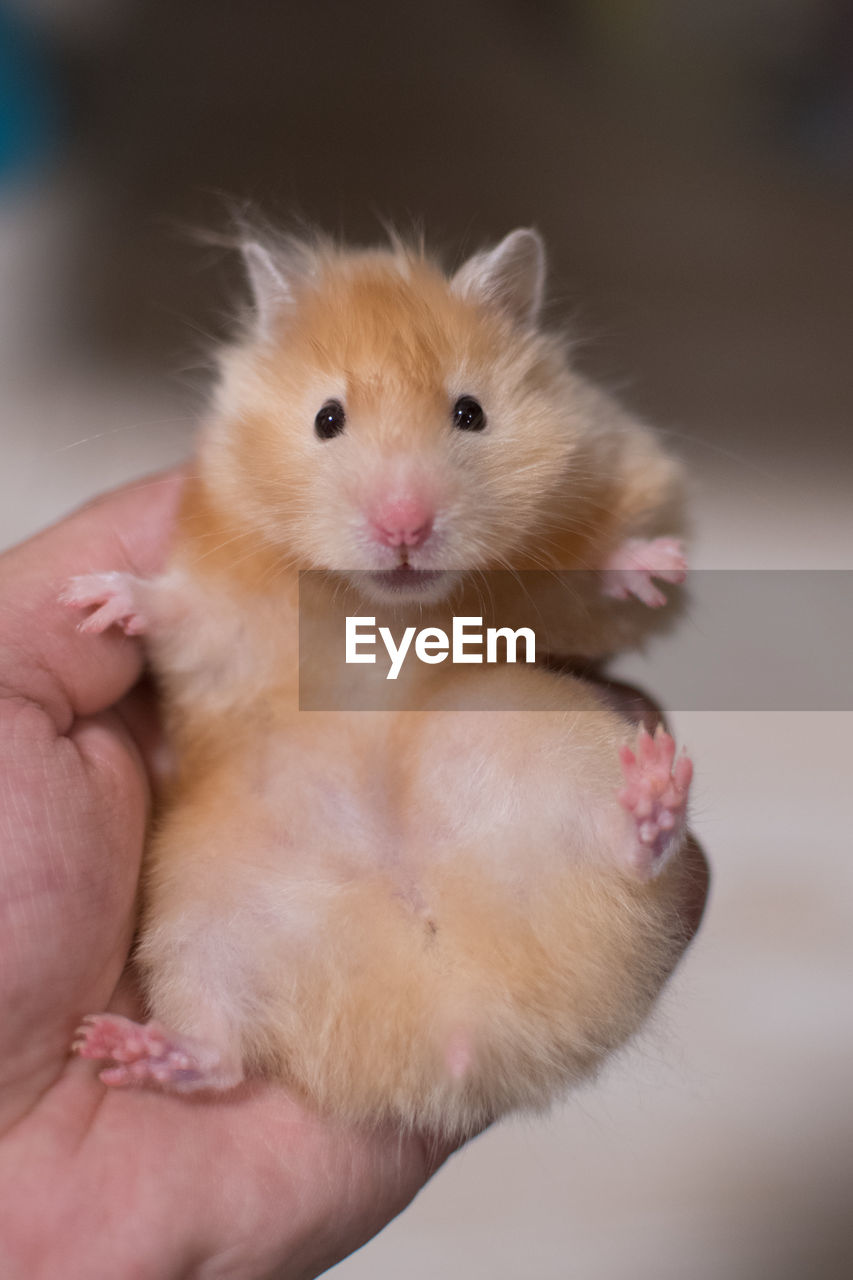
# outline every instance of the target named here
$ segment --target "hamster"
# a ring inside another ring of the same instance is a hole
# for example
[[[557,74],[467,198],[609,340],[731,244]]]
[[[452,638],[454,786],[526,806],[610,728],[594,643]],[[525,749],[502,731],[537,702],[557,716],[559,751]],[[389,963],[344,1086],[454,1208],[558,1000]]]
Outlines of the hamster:
[[[372,710],[360,710],[341,677],[332,711],[300,710],[300,663],[322,679],[344,615],[390,608],[397,620],[444,621],[482,601],[480,574],[503,568],[495,588],[504,617],[531,607],[522,570],[599,569],[572,606],[547,583],[535,605],[551,652],[602,655],[642,637],[646,616],[667,600],[658,584],[683,578],[681,474],[649,432],[571,370],[562,344],[539,324],[545,256],[537,233],[519,229],[448,277],[421,251],[402,246],[354,252],[319,241],[250,240],[242,247],[255,302],[239,339],[221,354],[219,380],[186,488],[170,562],[155,580],[104,571],[74,578],[63,596],[90,633],[116,627],[143,638],[162,689],[176,765],[147,850],[136,966],[152,1020],[140,1025],[106,1013],[85,1017],[74,1042],[78,1054],[106,1063],[99,1076],[110,1087],[147,1084],[182,1092],[231,1089],[256,1072],[279,1079],[324,1112],[363,1124],[387,1120],[458,1138],[511,1110],[542,1107],[593,1071],[640,1026],[684,947],[686,809],[693,765],[664,731],[638,733],[585,682],[535,666],[414,666],[397,682],[369,672]]]

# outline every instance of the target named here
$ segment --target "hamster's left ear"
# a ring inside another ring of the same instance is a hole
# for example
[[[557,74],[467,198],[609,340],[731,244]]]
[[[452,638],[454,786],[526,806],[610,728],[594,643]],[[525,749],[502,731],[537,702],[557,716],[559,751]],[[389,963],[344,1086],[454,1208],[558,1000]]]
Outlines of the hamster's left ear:
[[[511,232],[494,248],[474,255],[463,264],[452,278],[451,285],[454,291],[464,297],[497,307],[509,314],[519,324],[533,324],[537,321],[543,300],[545,276],[545,252],[541,237],[534,229],[520,228]]]
[[[243,242],[240,246],[252,294],[259,336],[266,337],[270,335],[274,321],[293,300],[293,291],[285,270],[268,247],[257,241],[252,240]]]

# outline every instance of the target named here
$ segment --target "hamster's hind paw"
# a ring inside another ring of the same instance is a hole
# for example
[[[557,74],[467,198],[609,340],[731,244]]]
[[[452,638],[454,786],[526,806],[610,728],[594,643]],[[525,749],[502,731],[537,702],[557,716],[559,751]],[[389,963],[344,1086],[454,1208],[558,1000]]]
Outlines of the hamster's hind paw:
[[[687,565],[683,544],[675,538],[659,538],[652,540],[634,538],[626,540],[607,561],[604,571],[603,594],[616,599],[628,599],[632,595],[650,607],[656,608],[667,604],[667,596],[653,583],[654,578],[675,585],[683,583],[686,576]]]
[[[119,1086],[153,1084],[178,1093],[205,1089],[223,1090],[235,1086],[242,1078],[242,1072],[227,1069],[218,1050],[189,1038],[170,1033],[158,1023],[139,1024],[118,1015],[96,1014],[85,1017],[76,1032],[71,1049],[81,1057],[98,1060],[105,1059],[116,1064],[100,1070],[99,1077],[106,1085]]]
[[[116,624],[128,635],[141,635],[148,629],[148,620],[140,608],[138,598],[138,579],[131,574],[120,572],[106,572],[73,577],[59,596],[60,602],[72,608],[95,608],[77,627],[82,633],[100,634]]]
[[[634,831],[634,841],[628,860],[631,869],[640,879],[648,879],[657,874],[680,845],[686,825],[687,799],[693,772],[692,760],[684,753],[675,761],[675,741],[659,724],[653,738],[643,726],[639,730],[634,751],[626,745],[620,748],[620,758],[625,784],[618,793],[618,800],[631,818]]]

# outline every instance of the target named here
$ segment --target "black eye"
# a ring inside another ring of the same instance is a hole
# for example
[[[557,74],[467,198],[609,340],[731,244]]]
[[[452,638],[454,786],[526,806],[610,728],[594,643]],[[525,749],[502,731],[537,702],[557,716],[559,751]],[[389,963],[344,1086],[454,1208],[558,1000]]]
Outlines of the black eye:
[[[346,414],[343,406],[338,400],[329,400],[324,404],[315,417],[314,425],[317,436],[322,439],[329,439],[340,434],[344,429],[346,422]]]
[[[461,430],[472,431],[480,431],[485,428],[487,420],[482,407],[478,401],[470,396],[463,396],[456,401],[453,411],[453,421],[455,426]]]

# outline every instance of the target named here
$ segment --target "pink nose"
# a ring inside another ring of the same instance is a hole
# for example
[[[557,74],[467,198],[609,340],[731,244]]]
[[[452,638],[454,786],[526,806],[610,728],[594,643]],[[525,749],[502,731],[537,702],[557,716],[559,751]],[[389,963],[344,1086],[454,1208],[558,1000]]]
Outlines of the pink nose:
[[[427,539],[432,531],[434,516],[428,505],[421,499],[407,497],[396,499],[378,506],[373,512],[370,518],[371,530],[379,542],[390,547],[403,547],[415,548],[421,546]]]

